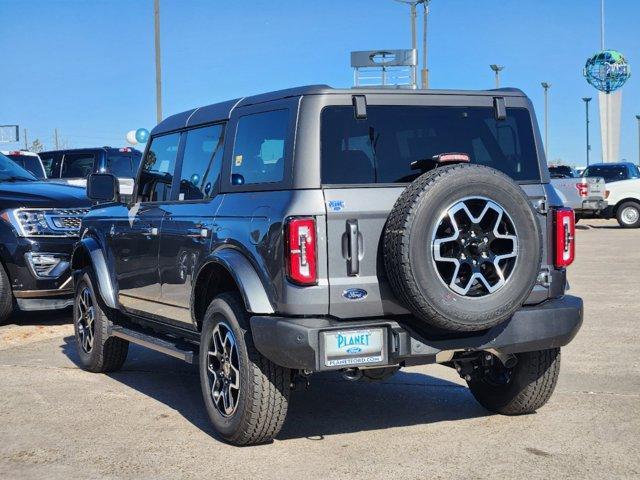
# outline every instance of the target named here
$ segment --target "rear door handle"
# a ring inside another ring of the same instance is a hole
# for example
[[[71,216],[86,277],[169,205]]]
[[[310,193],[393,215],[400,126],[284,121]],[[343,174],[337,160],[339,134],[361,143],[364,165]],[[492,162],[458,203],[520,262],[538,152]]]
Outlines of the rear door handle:
[[[359,275],[359,246],[358,238],[359,234],[358,227],[358,221],[354,219],[349,219],[346,223],[347,228],[348,246],[347,273],[351,276]]]

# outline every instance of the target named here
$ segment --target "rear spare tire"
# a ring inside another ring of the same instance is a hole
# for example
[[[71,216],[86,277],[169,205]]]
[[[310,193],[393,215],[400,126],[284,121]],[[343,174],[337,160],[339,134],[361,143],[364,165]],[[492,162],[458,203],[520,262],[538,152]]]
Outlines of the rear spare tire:
[[[428,326],[447,331],[477,331],[487,329],[508,319],[520,308],[531,292],[540,270],[542,251],[542,238],[536,215],[527,196],[515,182],[497,170],[479,165],[464,164],[438,168],[418,177],[399,197],[388,219],[384,241],[384,263],[390,283],[396,295],[420,319]]]

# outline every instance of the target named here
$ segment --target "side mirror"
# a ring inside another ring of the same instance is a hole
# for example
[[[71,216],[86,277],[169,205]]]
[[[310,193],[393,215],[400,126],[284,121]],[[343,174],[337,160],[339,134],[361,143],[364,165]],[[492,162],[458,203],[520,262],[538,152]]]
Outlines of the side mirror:
[[[113,202],[119,200],[119,181],[113,174],[93,173],[88,176],[87,181],[87,197],[94,202]]]

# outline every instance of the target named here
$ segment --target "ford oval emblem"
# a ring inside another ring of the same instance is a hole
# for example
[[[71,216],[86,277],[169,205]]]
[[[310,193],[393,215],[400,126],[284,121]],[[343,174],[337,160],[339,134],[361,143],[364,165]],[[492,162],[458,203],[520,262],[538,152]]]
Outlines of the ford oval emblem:
[[[342,296],[348,300],[360,300],[365,298],[368,294],[366,290],[358,288],[351,288],[343,291],[343,292]]]
[[[356,354],[361,352],[362,350],[362,348],[358,347],[351,347],[346,350],[346,352],[350,354]]]

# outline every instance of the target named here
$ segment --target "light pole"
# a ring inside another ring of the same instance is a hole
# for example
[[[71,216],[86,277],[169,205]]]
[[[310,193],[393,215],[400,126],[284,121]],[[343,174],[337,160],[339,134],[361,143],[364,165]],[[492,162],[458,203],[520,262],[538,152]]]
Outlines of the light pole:
[[[157,122],[159,124],[162,120],[162,98],[161,75],[161,58],[160,35],[160,11],[159,0],[154,0],[154,29],[155,51],[155,65],[156,87],[156,100]]]
[[[551,84],[547,82],[542,82],[541,84],[544,90],[544,108],[545,138],[544,142],[545,156],[548,162],[548,91],[551,86]]]
[[[581,99],[585,102],[586,114],[586,166],[588,167],[590,162],[589,157],[591,148],[589,140],[589,102],[593,99],[590,97],[584,97]]]
[[[639,148],[638,155],[638,165],[640,165],[640,114],[635,116],[638,121],[638,150]]]
[[[500,71],[504,70],[504,65],[491,64],[490,67],[495,73],[495,83],[496,89],[500,88],[500,77],[499,79]]]
[[[424,8],[423,21],[422,56],[422,60],[423,66],[421,70],[421,79],[422,89],[428,89],[429,82],[428,79],[427,54],[427,21],[429,10],[429,4],[431,0],[395,0],[401,3],[405,3],[410,5],[410,15],[412,39],[412,49],[417,50],[417,31],[416,27],[417,9],[417,4],[422,4]],[[415,74],[414,77],[417,83],[417,77]],[[417,66],[414,72],[417,73]]]

